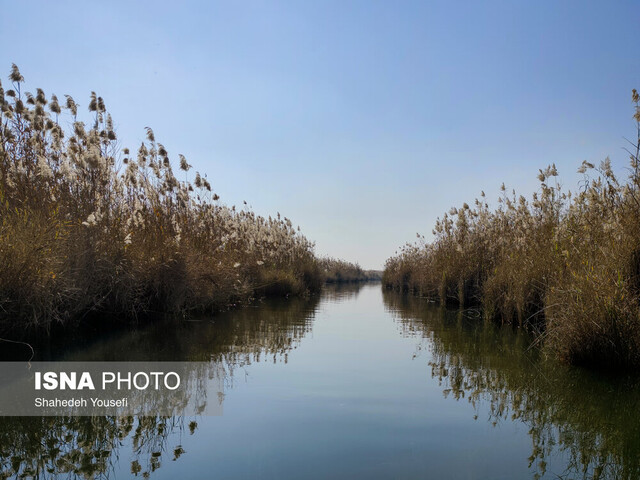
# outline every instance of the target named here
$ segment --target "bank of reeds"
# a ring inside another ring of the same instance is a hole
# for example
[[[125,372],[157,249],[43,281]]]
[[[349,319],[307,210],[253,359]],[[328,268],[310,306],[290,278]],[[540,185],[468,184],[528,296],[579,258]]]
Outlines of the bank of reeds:
[[[351,283],[373,281],[379,281],[381,278],[381,273],[373,270],[363,270],[359,264],[329,257],[319,259],[319,265],[326,283]]]
[[[135,319],[148,313],[217,310],[258,295],[299,293],[318,288],[322,280],[311,242],[301,235],[285,217],[264,218],[251,212],[220,204],[206,177],[192,171],[185,157],[179,155],[179,170],[175,173],[167,149],[155,139],[153,131],[147,127],[146,139],[135,152],[119,146],[113,123],[102,98],[92,92],[88,106],[89,117],[85,123],[72,96],[60,99],[37,88],[34,94],[24,90],[24,79],[14,64],[9,79],[12,87],[4,90],[0,83],[0,331],[13,330],[27,331],[47,329],[55,324],[76,325],[84,319],[108,314],[111,319]]]
[[[597,167],[585,161],[579,170],[583,178],[576,193],[564,192],[556,179],[558,173],[554,164],[539,172],[540,188],[530,199],[510,193],[503,187],[497,210],[490,209],[483,193],[473,206],[454,208],[437,221],[432,242],[421,241],[404,247],[397,255],[387,260],[383,277],[386,286],[435,298],[445,303],[482,306],[486,316],[507,323],[536,326],[548,347],[568,363],[616,367],[640,366],[640,95],[634,90],[632,95],[637,125],[637,142],[631,142],[629,175],[625,180],[617,179],[607,158]]]

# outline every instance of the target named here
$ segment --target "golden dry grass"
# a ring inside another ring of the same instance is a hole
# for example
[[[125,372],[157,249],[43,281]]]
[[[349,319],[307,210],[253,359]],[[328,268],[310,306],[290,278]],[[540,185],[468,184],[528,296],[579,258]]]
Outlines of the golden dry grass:
[[[222,205],[206,177],[192,171],[185,157],[179,156],[180,173],[176,174],[166,148],[156,140],[153,131],[147,127],[146,141],[134,152],[119,147],[112,120],[101,97],[91,93],[88,124],[81,121],[76,102],[68,95],[63,102],[38,88],[35,94],[24,91],[24,79],[14,64],[9,79],[12,87],[5,90],[0,86],[0,330],[46,330],[56,323],[72,325],[93,314],[128,320],[159,312],[187,312],[191,310],[218,310],[264,293],[297,294],[320,287],[321,276],[311,243],[282,216],[264,218],[251,212]]]
[[[640,365],[640,110],[640,97],[634,89],[632,94],[639,141],[631,143],[629,176],[621,182],[613,172],[609,159],[604,160],[598,168],[584,161],[578,172],[584,175],[577,194],[564,193],[556,180],[558,173],[554,164],[539,172],[540,190],[529,199],[506,191],[504,185],[497,210],[490,210],[483,193],[472,208],[466,204],[445,214],[435,225],[433,243],[420,242],[404,246],[399,253],[387,260],[383,280],[386,286],[436,298],[445,303],[481,305],[487,317],[504,322],[537,327],[550,350],[568,363],[604,366],[629,367]]]

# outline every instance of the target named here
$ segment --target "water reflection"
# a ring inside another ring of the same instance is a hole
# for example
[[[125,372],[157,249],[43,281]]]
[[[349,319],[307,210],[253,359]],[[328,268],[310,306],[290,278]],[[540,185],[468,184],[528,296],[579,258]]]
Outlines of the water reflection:
[[[338,302],[357,299],[360,292],[365,286],[369,286],[377,282],[357,282],[355,283],[341,283],[327,284],[323,289],[321,297],[322,301]]]
[[[419,298],[384,292],[385,306],[398,322],[403,335],[420,337],[415,356],[428,358],[432,377],[438,380],[445,395],[460,401],[469,401],[477,416],[487,411],[487,420],[499,428],[501,422],[516,421],[526,425],[533,445],[528,462],[534,478],[545,475],[548,457],[559,455],[566,457],[566,470],[559,478],[601,478],[640,479],[640,418],[637,414],[640,403],[640,389],[637,379],[627,377],[615,378],[560,365],[543,355],[526,333],[481,322],[472,311],[460,312],[446,311]]]
[[[119,451],[126,441],[130,445],[133,458],[130,463],[131,473],[146,478],[161,466],[164,461],[177,460],[184,452],[179,442],[181,435],[187,431],[192,435],[197,429],[196,419],[187,420],[181,417],[15,417],[0,419],[0,478],[108,478],[112,476],[119,458]]]
[[[206,390],[206,382],[212,373],[223,376],[227,386],[231,385],[234,369],[259,361],[287,362],[289,353],[296,348],[301,338],[309,332],[320,297],[271,301],[208,318],[187,322],[166,322],[139,329],[119,332],[97,340],[76,338],[61,342],[36,345],[36,360],[95,361],[208,361],[208,369],[189,372],[189,387],[184,396],[202,397]],[[197,418],[173,417],[4,417],[0,418],[0,478],[108,478],[114,476],[121,455],[131,456],[130,474],[147,478],[165,462],[178,460],[185,452],[182,446],[183,435],[193,435],[197,430]],[[8,359],[19,360],[25,352],[14,350],[20,356]],[[213,401],[224,401],[222,397]]]

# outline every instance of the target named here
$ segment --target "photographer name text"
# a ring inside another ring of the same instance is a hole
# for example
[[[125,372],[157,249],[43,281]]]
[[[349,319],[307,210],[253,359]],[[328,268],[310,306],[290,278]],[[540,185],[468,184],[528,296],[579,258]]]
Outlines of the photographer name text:
[[[62,399],[58,398],[48,399],[41,397],[39,397],[34,400],[35,407],[40,408],[84,408],[88,407],[90,402],[92,407],[97,408],[101,407],[118,408],[126,408],[128,405],[128,398],[124,397],[120,399],[113,399],[91,398],[74,398]]]

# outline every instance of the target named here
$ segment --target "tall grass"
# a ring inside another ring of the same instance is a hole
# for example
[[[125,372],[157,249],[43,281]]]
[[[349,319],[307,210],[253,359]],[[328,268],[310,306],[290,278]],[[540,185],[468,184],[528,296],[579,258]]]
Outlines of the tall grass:
[[[119,146],[113,123],[102,98],[92,92],[88,106],[89,118],[82,122],[77,103],[67,94],[64,101],[37,88],[35,93],[24,91],[24,79],[14,64],[9,77],[11,89],[4,90],[0,83],[0,330],[17,329],[24,331],[47,329],[56,324],[74,325],[94,314],[112,314],[112,318],[134,319],[149,312],[187,312],[191,310],[216,310],[260,294],[295,294],[319,287],[322,278],[313,252],[313,244],[300,234],[289,220],[280,216],[264,218],[251,212],[222,205],[206,177],[193,172],[185,157],[180,155],[177,173],[166,148],[157,141],[151,128],[146,128],[146,139],[135,152]]]
[[[319,259],[319,265],[326,283],[350,283],[372,281],[379,281],[381,277],[380,273],[372,270],[363,270],[359,264],[329,257]]]
[[[554,164],[539,172],[540,189],[528,199],[503,188],[498,208],[491,211],[483,193],[472,207],[465,203],[460,209],[454,208],[436,222],[433,243],[421,241],[404,247],[386,262],[383,280],[386,286],[435,298],[445,303],[482,305],[486,315],[502,322],[536,326],[540,330],[548,347],[562,359],[570,363],[629,367],[640,364],[640,97],[634,89],[632,94],[637,130],[637,142],[631,142],[629,175],[623,180],[616,178],[608,158],[597,167],[585,161],[578,170],[584,176],[576,193],[564,192],[556,179],[558,174]]]

